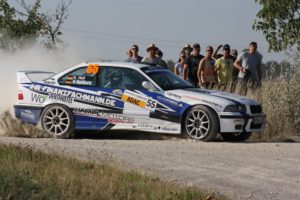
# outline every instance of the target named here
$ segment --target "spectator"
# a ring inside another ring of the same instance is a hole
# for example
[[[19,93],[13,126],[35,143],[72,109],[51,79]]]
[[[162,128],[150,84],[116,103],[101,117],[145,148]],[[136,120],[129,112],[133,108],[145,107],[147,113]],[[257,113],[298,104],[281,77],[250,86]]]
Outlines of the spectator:
[[[127,59],[127,62],[140,63],[142,60],[144,58],[138,55],[139,47],[135,44],[133,45],[132,46],[130,50],[132,55],[132,56]]]
[[[132,60],[133,53],[131,49],[129,49],[126,53],[128,57],[125,61],[126,62],[130,62],[131,58]]]
[[[190,56],[186,58],[185,63],[184,61],[183,75],[182,75],[184,80],[188,80],[190,83],[196,87],[197,87],[199,80],[198,82],[197,70],[198,72],[199,63],[202,58],[204,58],[204,56],[200,54],[200,49],[201,51],[200,45],[197,43],[193,45],[193,51],[192,51]]]
[[[232,73],[232,79],[230,88],[230,92],[234,93],[236,89],[236,87],[238,80],[238,75],[239,71],[238,69],[234,67]],[[238,55],[238,51],[236,49],[232,49],[230,55],[230,57],[233,61],[234,63],[235,61],[236,60]]]
[[[197,74],[199,82],[198,81],[199,87],[200,87],[209,88],[207,89],[212,89],[216,82],[215,65],[215,61],[212,57],[213,52],[213,48],[212,46],[208,46],[206,49],[206,53],[204,58],[200,61]]]
[[[186,57],[186,58],[189,57],[193,49],[192,48],[190,44],[186,44],[183,49],[184,53],[185,51]]]
[[[179,62],[175,64],[174,69],[174,73],[179,76],[182,77],[183,68],[184,62],[186,58],[186,54],[184,50],[182,50],[180,54],[180,56],[178,61]]]
[[[232,61],[235,61],[236,60],[238,55],[238,51],[236,49],[232,49],[230,53],[231,57],[231,58],[235,59]]]
[[[227,44],[226,43],[223,47],[223,55],[221,58],[217,59],[215,66],[216,66],[216,69],[218,81],[218,88],[221,90],[226,90],[228,83],[230,83],[232,78],[232,74],[234,66],[233,65],[234,62],[230,56],[230,46]]]
[[[261,74],[262,76],[261,70],[262,56],[261,54],[257,52],[257,43],[255,42],[251,42],[248,51],[240,53],[239,55],[234,63],[234,66],[239,70],[238,79],[239,84],[240,88],[239,94],[242,95],[246,95],[249,87],[252,91],[254,91],[260,86],[261,80]]]
[[[159,66],[163,67],[164,68],[168,69],[168,67],[166,61],[162,59],[163,55],[163,53],[159,48],[156,52],[156,56],[159,58],[158,65]]]
[[[159,61],[159,59],[156,55],[156,51],[159,49],[154,45],[156,44],[151,43],[153,44],[150,44],[146,50],[148,52],[146,56],[142,59],[142,63],[154,64],[157,65]]]

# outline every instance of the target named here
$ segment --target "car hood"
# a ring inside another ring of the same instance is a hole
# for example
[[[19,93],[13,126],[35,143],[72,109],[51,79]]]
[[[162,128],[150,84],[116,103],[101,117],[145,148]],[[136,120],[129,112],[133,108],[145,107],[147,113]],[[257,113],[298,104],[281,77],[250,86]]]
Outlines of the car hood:
[[[234,94],[226,92],[196,88],[190,88],[186,89],[181,89],[171,90],[166,92],[169,97],[179,100],[180,99],[184,101],[192,100],[195,101],[204,101],[202,100],[209,101],[216,101],[222,103],[228,104],[237,103],[247,105],[255,105],[259,104],[258,102],[254,100],[247,97]]]

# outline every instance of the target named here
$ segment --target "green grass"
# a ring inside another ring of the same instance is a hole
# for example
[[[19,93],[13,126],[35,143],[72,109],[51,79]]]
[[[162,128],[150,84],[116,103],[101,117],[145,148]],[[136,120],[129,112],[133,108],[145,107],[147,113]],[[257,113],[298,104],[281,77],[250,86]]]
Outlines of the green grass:
[[[27,148],[23,148],[12,146],[0,145],[0,199],[99,199],[163,199],[198,199],[206,199],[209,195],[214,197],[210,199],[227,199],[226,197],[201,191],[197,188],[189,187],[183,187],[162,181],[156,178],[148,177],[132,171],[130,172],[122,171],[112,166],[102,165],[89,162],[84,162],[74,159],[64,157],[57,155],[50,155]]]

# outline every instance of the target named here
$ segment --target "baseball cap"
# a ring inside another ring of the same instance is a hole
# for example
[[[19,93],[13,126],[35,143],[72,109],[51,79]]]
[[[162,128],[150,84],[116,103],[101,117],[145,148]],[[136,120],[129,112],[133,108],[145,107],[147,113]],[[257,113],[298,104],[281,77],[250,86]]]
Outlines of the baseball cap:
[[[187,50],[186,49],[191,51],[192,49],[191,45],[190,44],[186,44],[183,49],[183,50]]]
[[[134,44],[135,45],[132,45],[131,49],[136,49],[138,52],[139,48],[138,45]]]
[[[226,43],[223,47],[223,50],[229,50],[230,52],[230,46],[227,44]]]
[[[151,43],[146,50],[148,53],[152,48],[155,52],[156,51],[159,49],[154,45],[156,44]]]

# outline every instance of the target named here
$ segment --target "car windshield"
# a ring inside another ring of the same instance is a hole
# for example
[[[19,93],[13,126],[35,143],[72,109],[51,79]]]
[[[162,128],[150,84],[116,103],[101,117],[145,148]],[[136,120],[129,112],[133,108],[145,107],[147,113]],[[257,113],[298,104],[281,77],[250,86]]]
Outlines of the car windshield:
[[[164,90],[184,89],[185,88],[195,88],[190,83],[184,80],[178,76],[168,70],[164,69],[160,68],[162,67],[150,66],[152,67],[145,67],[141,69],[142,71],[146,74],[156,83]]]

